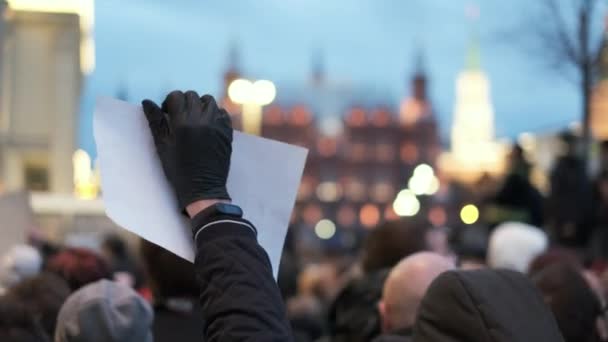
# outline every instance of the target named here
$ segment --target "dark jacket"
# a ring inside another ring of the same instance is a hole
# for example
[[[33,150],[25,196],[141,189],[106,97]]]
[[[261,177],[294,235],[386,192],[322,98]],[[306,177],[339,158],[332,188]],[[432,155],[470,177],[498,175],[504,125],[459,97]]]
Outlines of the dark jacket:
[[[200,228],[195,241],[197,249],[195,264],[197,282],[200,288],[200,301],[203,313],[204,329],[204,342],[223,341],[291,341],[292,337],[284,306],[279,289],[273,275],[270,261],[265,251],[258,243],[256,237],[256,230],[252,224],[245,220],[241,220],[230,217],[220,217]]]
[[[422,301],[414,328],[413,342],[563,342],[553,315],[545,305],[539,292],[524,275],[513,271],[484,269],[475,271],[449,271],[439,276],[431,285]]]
[[[408,329],[404,329],[390,334],[385,334],[373,340],[373,342],[411,342],[412,329]]]

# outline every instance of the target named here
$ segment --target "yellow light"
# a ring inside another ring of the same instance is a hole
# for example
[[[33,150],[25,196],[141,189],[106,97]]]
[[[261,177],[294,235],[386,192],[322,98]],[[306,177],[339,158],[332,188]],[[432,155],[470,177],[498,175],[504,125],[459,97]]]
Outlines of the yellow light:
[[[314,231],[315,229],[315,234],[321,239],[322,239],[326,240],[331,238],[335,235],[336,231],[336,227],[334,223],[330,220],[326,219],[323,219],[318,222],[315,226]]]
[[[232,81],[228,88],[228,94],[230,98],[234,103],[243,104],[250,102],[251,93],[251,89],[253,85],[251,81],[244,79],[239,79]]]
[[[270,81],[266,80],[259,80],[253,83],[252,92],[252,96],[251,100],[258,105],[262,106],[270,104],[275,98],[276,94],[276,88],[274,84]]]
[[[468,224],[474,224],[479,218],[479,212],[478,208],[474,205],[472,204],[468,204],[463,207],[460,212],[460,216],[463,223]]]
[[[80,49],[81,69],[84,74],[89,74],[95,69],[95,48],[93,36],[94,16],[94,0],[8,0],[9,6],[12,10],[25,11],[45,12],[52,13],[70,13],[77,14],[80,19],[80,27],[82,32],[81,36]]]
[[[393,209],[397,215],[402,216],[415,216],[419,212],[420,208],[420,202],[412,191],[406,189],[399,192],[393,204]]]
[[[94,173],[91,167],[91,159],[85,150],[77,150],[73,155],[73,165],[74,191],[76,196],[81,199],[93,199],[97,197],[99,189],[99,184],[97,179],[98,175],[97,172]]]

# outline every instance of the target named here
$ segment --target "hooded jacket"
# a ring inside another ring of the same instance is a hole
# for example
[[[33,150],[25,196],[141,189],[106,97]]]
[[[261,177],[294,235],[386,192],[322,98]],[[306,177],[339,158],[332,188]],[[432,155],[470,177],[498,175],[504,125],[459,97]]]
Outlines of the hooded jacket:
[[[523,274],[514,271],[485,269],[473,271],[449,271],[439,276],[431,285],[421,304],[414,328],[413,342],[564,342],[552,314],[544,302],[539,292]]]

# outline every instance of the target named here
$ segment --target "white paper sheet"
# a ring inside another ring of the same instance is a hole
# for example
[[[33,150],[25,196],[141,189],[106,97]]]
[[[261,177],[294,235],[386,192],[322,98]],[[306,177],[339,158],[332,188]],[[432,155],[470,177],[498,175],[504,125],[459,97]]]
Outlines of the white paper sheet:
[[[101,171],[103,197],[107,215],[120,226],[193,262],[194,252],[189,224],[178,211],[176,201],[160,165],[146,119],[140,107],[109,98],[98,98],[96,106],[94,120],[94,132]],[[268,253],[276,278],[285,237],[307,155],[307,149],[249,135],[235,131],[230,171],[227,186],[234,203],[243,209],[245,218],[251,221],[258,230],[258,241]]]

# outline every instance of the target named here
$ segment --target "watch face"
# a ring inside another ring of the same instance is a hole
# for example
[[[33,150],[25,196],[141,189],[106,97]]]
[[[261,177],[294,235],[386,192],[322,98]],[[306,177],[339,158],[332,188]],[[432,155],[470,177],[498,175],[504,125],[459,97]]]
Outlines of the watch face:
[[[234,205],[221,203],[216,205],[216,207],[218,211],[224,214],[225,214],[233,216],[242,216],[242,211],[240,207]]]

